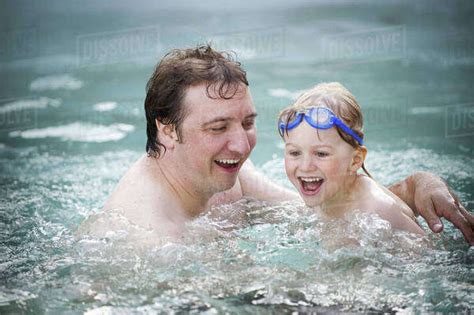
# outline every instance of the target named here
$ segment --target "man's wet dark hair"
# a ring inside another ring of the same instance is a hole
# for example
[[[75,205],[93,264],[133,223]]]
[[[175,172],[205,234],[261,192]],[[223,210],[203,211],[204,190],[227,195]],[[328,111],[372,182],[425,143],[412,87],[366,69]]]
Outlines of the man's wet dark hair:
[[[186,113],[183,102],[187,88],[193,86],[205,83],[207,87],[207,95],[211,98],[231,99],[237,91],[240,84],[249,85],[246,77],[246,73],[242,68],[240,62],[236,61],[231,54],[214,50],[208,44],[188,49],[175,49],[166,54],[157,66],[146,87],[147,93],[144,106],[147,122],[147,139],[146,150],[149,156],[158,157],[167,149],[159,141],[155,119],[164,125],[172,124],[178,136],[178,141],[181,141],[181,129]]]

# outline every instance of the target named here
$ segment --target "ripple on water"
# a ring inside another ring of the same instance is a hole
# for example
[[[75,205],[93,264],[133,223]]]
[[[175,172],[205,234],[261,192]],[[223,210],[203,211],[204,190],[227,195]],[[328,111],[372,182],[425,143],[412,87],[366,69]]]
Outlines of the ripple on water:
[[[95,156],[52,156],[33,150],[22,154],[22,158],[10,159],[14,151],[0,154],[2,173],[0,213],[5,228],[0,231],[2,237],[1,246],[0,269],[6,281],[0,288],[0,312],[58,313],[107,312],[113,313],[198,311],[240,313],[306,311],[380,311],[401,310],[419,312],[464,312],[474,303],[472,267],[474,252],[451,230],[441,236],[429,235],[421,239],[408,233],[393,231],[386,222],[377,217],[355,213],[350,222],[324,221],[299,203],[272,204],[248,200],[220,207],[188,224],[188,232],[177,240],[167,239],[155,240],[152,232],[141,229],[123,220],[123,227],[100,237],[74,237],[74,228],[88,215],[95,214],[121,175],[140,154],[136,152],[126,151],[100,154]],[[421,150],[415,152],[416,158],[404,158],[408,173],[420,164],[418,158],[428,154]],[[448,171],[462,174],[471,167],[462,160],[453,160]],[[392,170],[399,164],[386,163],[383,175],[387,180],[398,179]],[[266,163],[272,174],[281,174],[280,161]],[[378,165],[391,159],[387,154],[374,155]]]
[[[57,75],[52,75],[40,77],[34,80],[30,84],[30,91],[43,91],[63,89],[66,90],[76,90],[80,89],[84,85],[82,81],[74,77],[69,74],[61,74]]]
[[[81,122],[74,122],[69,124],[64,125],[33,129],[12,131],[9,134],[10,137],[20,137],[24,139],[58,138],[64,141],[94,142],[99,143],[111,141],[117,141],[126,137],[128,133],[134,131],[135,127],[129,124],[124,124],[118,123],[107,126]]]

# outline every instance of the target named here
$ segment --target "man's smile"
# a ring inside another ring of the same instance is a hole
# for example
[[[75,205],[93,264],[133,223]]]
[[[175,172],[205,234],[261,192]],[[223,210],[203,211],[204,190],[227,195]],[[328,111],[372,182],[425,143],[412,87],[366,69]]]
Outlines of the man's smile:
[[[233,172],[238,170],[241,163],[241,159],[217,159],[213,161],[219,166],[229,172]]]

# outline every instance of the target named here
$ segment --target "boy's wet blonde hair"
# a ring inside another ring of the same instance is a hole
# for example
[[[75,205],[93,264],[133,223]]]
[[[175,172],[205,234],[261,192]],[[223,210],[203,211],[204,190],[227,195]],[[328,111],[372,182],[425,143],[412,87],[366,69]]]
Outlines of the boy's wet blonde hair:
[[[363,117],[361,109],[355,97],[341,84],[337,82],[321,83],[315,86],[298,97],[294,104],[286,108],[280,113],[278,121],[282,121],[286,125],[295,118],[299,111],[300,112],[313,107],[324,107],[328,108],[341,120],[350,128],[362,139],[364,138],[363,127]],[[339,135],[346,142],[355,148],[359,148],[359,143],[351,136],[347,134],[339,127],[335,126]],[[279,127],[279,132],[283,139],[287,130],[283,131]],[[363,163],[362,168],[369,177],[370,175]]]

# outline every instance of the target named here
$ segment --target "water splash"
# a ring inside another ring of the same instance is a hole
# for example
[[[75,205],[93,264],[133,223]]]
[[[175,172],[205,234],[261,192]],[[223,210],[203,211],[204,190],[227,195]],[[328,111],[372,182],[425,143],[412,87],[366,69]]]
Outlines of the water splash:
[[[405,232],[393,231],[389,224],[376,216],[355,212],[347,221],[325,221],[301,203],[290,202],[275,204],[249,199],[216,208],[188,224],[186,233],[177,239],[157,239],[152,232],[133,225],[122,217],[121,226],[103,235],[76,237],[74,228],[87,216],[99,212],[102,203],[126,169],[140,154],[136,152],[122,151],[91,156],[53,156],[34,149],[28,151],[9,148],[1,152],[0,158],[2,173],[0,213],[2,224],[0,269],[7,280],[0,288],[0,312],[62,313],[107,312],[115,313],[166,312],[250,313],[267,312],[345,312],[349,311],[464,312],[473,304],[473,272],[474,252],[450,229],[443,235],[428,235],[423,238]],[[121,217],[118,211],[110,215]],[[412,168],[409,161],[404,167]]]

